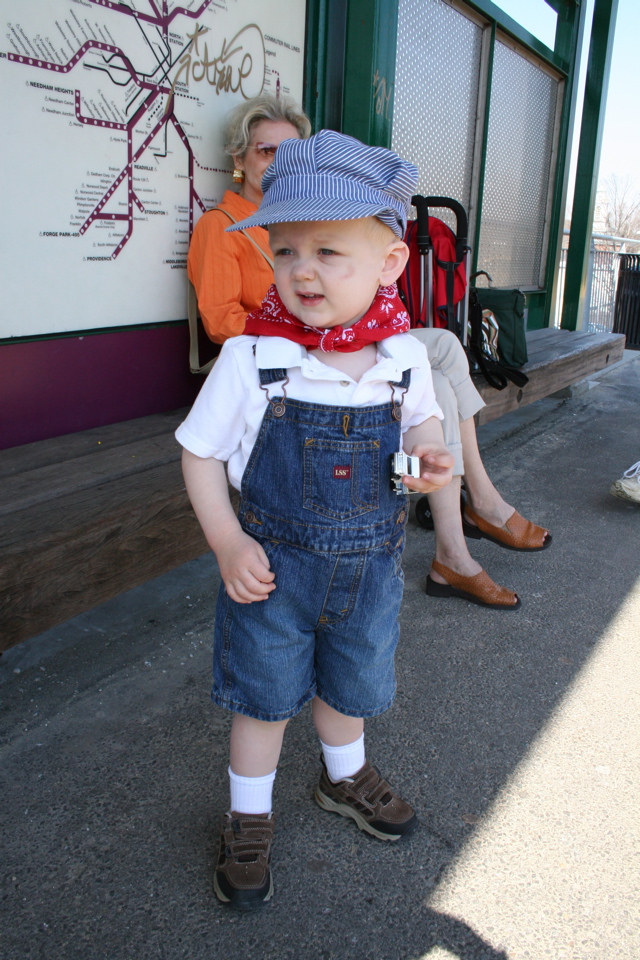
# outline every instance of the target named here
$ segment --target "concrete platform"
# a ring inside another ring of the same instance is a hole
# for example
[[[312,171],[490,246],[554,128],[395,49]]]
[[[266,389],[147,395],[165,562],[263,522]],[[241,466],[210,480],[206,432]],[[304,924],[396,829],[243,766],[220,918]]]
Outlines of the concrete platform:
[[[392,710],[367,726],[368,755],[417,808],[423,825],[412,840],[385,846],[359,833],[353,824],[322,812],[310,799],[318,773],[318,748],[307,709],[290,724],[276,786],[277,837],[274,858],[275,898],[258,916],[235,916],[217,902],[211,890],[219,812],[227,807],[226,763],[229,717],[208,701],[211,624],[217,580],[214,561],[202,557],[6,652],[0,659],[3,960],[406,960],[596,960],[639,957],[638,678],[640,674],[640,508],[609,496],[609,483],[640,457],[640,363],[634,360],[598,376],[598,385],[577,397],[536,402],[479,430],[485,459],[498,486],[523,514],[549,526],[555,539],[550,550],[532,556],[510,552],[484,541],[471,543],[472,552],[495,579],[519,591],[522,610],[506,613],[424,596],[423,587],[433,536],[411,522],[405,559],[406,587],[398,661],[398,697]]]

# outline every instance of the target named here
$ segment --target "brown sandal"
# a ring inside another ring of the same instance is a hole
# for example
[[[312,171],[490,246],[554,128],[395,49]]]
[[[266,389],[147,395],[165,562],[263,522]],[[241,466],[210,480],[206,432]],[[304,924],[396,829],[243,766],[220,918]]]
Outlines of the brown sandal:
[[[457,573],[434,559],[432,563],[432,569],[446,580],[446,584],[435,582],[429,574],[426,580],[426,593],[431,596],[440,597],[458,597],[479,605],[497,609],[512,610],[519,609],[521,602],[516,593],[495,583],[484,570],[474,576],[466,577]]]
[[[463,516],[463,532],[466,537],[477,539],[485,538],[507,549],[518,551],[537,551],[545,549],[551,544],[552,538],[548,531],[525,519],[516,510],[502,527],[497,527],[489,523],[480,516],[467,504]],[[467,521],[472,520],[472,525]]]

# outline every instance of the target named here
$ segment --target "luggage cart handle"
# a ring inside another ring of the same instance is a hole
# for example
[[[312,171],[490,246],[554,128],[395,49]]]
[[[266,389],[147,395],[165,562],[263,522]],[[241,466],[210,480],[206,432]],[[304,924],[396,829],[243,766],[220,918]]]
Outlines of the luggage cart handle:
[[[430,196],[426,197],[418,195],[412,197],[411,202],[417,209],[417,232],[416,237],[418,248],[421,253],[426,253],[431,246],[428,226],[429,208],[434,207],[451,209],[456,218],[456,254],[458,261],[462,261],[466,252],[468,233],[468,219],[464,207],[456,200],[451,198]]]

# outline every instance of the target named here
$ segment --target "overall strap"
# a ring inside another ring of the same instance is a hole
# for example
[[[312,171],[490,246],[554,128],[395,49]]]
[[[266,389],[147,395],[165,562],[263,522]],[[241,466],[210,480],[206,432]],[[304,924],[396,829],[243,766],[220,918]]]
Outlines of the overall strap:
[[[285,380],[287,377],[286,369],[278,368],[273,368],[269,369],[258,369],[261,386],[266,386],[272,383]],[[407,369],[403,373],[402,377],[400,381],[390,381],[393,385],[405,390],[409,388],[411,380],[411,369]]]
[[[261,385],[266,386],[272,383],[285,380],[287,377],[286,369],[279,368],[263,369],[258,370]],[[390,381],[393,385],[403,389],[408,389],[411,381],[411,369],[407,369],[403,373],[401,381]]]
[[[286,369],[278,368],[273,368],[271,369],[260,369],[258,370],[261,386],[266,386],[275,382],[287,380],[287,373]]]
[[[265,369],[260,367],[258,371],[261,389],[266,393],[269,403],[271,403],[274,416],[279,417],[283,416],[285,411],[286,395],[285,388],[289,381],[286,369],[278,368]],[[409,388],[411,379],[411,369],[406,369],[400,381],[388,381],[391,388],[394,419],[401,420],[401,410],[406,392]],[[282,400],[276,402],[270,397],[267,388],[269,384],[283,381],[282,391],[283,395]],[[403,390],[399,402],[395,398],[395,387]]]
[[[260,388],[266,395],[268,401],[271,406],[271,410],[274,417],[281,418],[285,413],[286,408],[285,406],[287,397],[286,390],[286,385],[290,382],[286,369],[276,369],[278,368],[267,369],[259,368]],[[268,385],[282,380],[282,400],[275,400],[269,396]],[[255,344],[254,346],[254,355],[255,353]]]
[[[409,388],[411,379],[411,369],[407,369],[403,373],[401,381],[388,381],[391,388],[392,416],[397,421],[401,421],[402,417],[402,408],[405,396]],[[396,386],[402,390],[401,396],[399,401],[396,400],[395,391]]]
[[[410,385],[411,379],[411,369],[408,369],[403,372],[402,379],[399,381],[390,381],[393,385],[401,388],[408,389]]]

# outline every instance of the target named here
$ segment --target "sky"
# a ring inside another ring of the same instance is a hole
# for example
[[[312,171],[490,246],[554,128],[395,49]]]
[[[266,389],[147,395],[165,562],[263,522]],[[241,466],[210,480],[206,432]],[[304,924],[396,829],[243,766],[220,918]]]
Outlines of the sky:
[[[525,4],[522,0],[494,0],[495,3],[511,17],[553,50],[554,45],[556,14],[543,0],[526,0]]]
[[[600,168],[600,180],[612,173],[634,177],[640,191],[640,110],[638,106],[638,76],[637,69],[640,46],[640,3],[636,0],[619,0],[618,13],[607,102]]]

